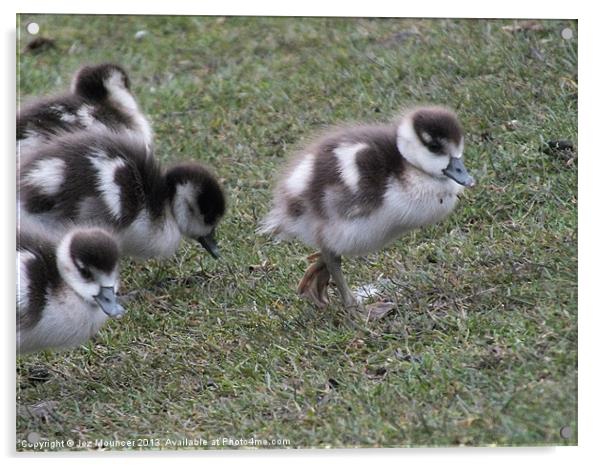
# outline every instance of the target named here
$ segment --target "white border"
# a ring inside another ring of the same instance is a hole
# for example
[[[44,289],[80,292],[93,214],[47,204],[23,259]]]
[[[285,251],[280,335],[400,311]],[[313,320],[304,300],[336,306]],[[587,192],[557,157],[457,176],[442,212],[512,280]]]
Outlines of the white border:
[[[600,101],[599,43],[601,43],[599,17],[591,2],[531,2],[508,0],[490,5],[462,0],[407,2],[400,0],[385,0],[330,2],[311,0],[302,2],[213,0],[195,3],[183,0],[133,2],[128,0],[108,0],[92,4],[78,0],[29,1],[23,0],[14,6],[9,1],[1,4],[4,45],[1,50],[3,67],[1,91],[5,103],[1,126],[6,151],[2,156],[3,191],[1,195],[5,216],[1,268],[6,331],[3,348],[7,371],[2,388],[2,399],[8,404],[2,424],[3,456],[11,456],[9,463],[14,462],[14,349],[14,319],[10,310],[14,304],[14,229],[7,213],[14,212],[14,187],[15,33],[15,13],[20,12],[72,13],[165,14],[329,16],[475,17],[579,18],[579,150],[580,156],[579,179],[579,364],[579,447],[545,448],[489,449],[484,448],[455,450],[444,449],[382,450],[215,452],[178,453],[178,462],[229,462],[242,460],[247,464],[302,464],[318,459],[331,463],[356,461],[364,462],[373,457],[380,464],[398,464],[405,460],[422,464],[469,465],[493,465],[527,461],[548,464],[590,464],[599,453],[596,449],[600,430],[600,368],[598,342],[601,329],[597,276],[600,260],[598,219],[601,215],[600,203],[602,196],[597,190],[602,172],[598,133]],[[161,464],[174,454],[159,454],[153,455],[127,455],[129,462]],[[73,458],[54,454],[43,456],[46,464],[61,464],[70,460],[81,462],[81,454]],[[97,464],[126,455],[115,453],[99,458],[86,457],[86,462]],[[19,461],[28,465],[31,460],[26,457]]]
[[[41,12],[48,13],[98,13],[129,14],[164,14],[179,15],[184,14],[229,15],[286,16],[383,16],[422,17],[426,16],[500,18],[506,17],[545,18],[576,18],[578,9],[574,2],[548,1],[544,6],[540,3],[517,0],[507,0],[484,6],[476,2],[462,1],[432,1],[408,2],[384,0],[356,1],[334,1],[306,0],[302,2],[288,2],[273,0],[255,0],[251,1],[233,0],[219,0],[192,2],[184,0],[171,0],[167,2],[150,1],[138,2],[115,0],[107,0],[91,5],[87,2],[68,0],[54,0],[49,2],[21,0],[17,11],[25,13]]]

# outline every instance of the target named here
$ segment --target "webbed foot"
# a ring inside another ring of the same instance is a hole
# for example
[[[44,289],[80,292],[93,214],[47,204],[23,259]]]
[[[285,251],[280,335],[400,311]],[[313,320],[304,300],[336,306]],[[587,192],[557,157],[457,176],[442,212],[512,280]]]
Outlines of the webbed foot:
[[[322,261],[320,253],[315,253],[307,257],[309,261],[313,261],[306,271],[297,288],[297,293],[301,296],[308,299],[319,308],[325,308],[329,303],[327,289],[330,279],[330,273],[325,263]]]

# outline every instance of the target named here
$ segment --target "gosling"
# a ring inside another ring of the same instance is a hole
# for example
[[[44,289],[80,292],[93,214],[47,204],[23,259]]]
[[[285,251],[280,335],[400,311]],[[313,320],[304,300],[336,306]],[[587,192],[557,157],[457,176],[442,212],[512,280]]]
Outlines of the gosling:
[[[96,334],[109,317],[121,317],[125,311],[116,299],[119,283],[118,261],[119,253],[117,244],[109,232],[98,228],[74,227],[61,240],[39,228],[19,229],[17,240],[17,270],[18,274],[17,293],[17,353],[24,353],[52,349],[70,348],[82,344]]]
[[[70,92],[61,95],[33,100],[22,107],[17,115],[17,135],[18,153],[30,147],[35,147],[48,142],[65,133],[71,133],[89,129],[105,129],[117,133],[125,132],[140,137],[149,150],[152,146],[152,130],[149,121],[141,111],[131,90],[129,77],[123,68],[114,64],[103,64],[92,66],[84,66],[75,75],[72,81]]]
[[[259,232],[274,235],[278,239],[296,239],[321,251],[309,257],[316,261],[310,265],[296,291],[320,308],[328,305],[327,287],[332,276],[346,309],[355,314],[360,311],[381,315],[394,307],[391,303],[377,303],[365,308],[360,304],[347,284],[341,269],[341,257],[363,255],[379,250],[406,232],[439,222],[451,214],[464,187],[474,187],[475,181],[466,170],[462,158],[464,146],[463,130],[456,115],[450,110],[440,107],[422,107],[411,110],[392,124],[351,126],[329,130],[294,157],[283,172],[275,188],[272,208],[260,225]]]
[[[65,222],[88,223],[111,229],[115,234],[122,254],[139,259],[155,257],[168,257],[174,254],[183,235],[198,241],[216,259],[219,255],[215,230],[225,211],[225,198],[221,185],[211,171],[197,163],[180,163],[164,169],[153,155],[149,157],[146,148],[137,138],[100,131],[90,131],[65,136],[25,154],[20,165],[18,180],[18,208],[23,218],[43,223],[50,229],[60,229]]]

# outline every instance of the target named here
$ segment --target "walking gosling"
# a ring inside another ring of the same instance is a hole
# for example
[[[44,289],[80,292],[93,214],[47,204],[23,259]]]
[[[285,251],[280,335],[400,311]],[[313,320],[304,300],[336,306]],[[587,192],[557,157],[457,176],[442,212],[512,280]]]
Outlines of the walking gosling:
[[[463,131],[455,114],[442,107],[422,107],[408,112],[399,120],[391,124],[351,126],[328,131],[312,143],[288,164],[275,188],[272,208],[260,227],[260,232],[272,234],[279,238],[293,238],[318,249],[320,253],[309,257],[315,261],[308,269],[298,287],[298,293],[308,298],[320,308],[328,304],[327,288],[330,278],[334,280],[345,307],[352,311],[362,308],[348,286],[341,269],[341,257],[363,255],[380,249],[404,233],[443,220],[455,209],[459,193],[466,187],[472,187],[476,183],[466,170],[462,160],[464,145]],[[391,309],[391,303],[378,303],[366,309],[379,315]]]

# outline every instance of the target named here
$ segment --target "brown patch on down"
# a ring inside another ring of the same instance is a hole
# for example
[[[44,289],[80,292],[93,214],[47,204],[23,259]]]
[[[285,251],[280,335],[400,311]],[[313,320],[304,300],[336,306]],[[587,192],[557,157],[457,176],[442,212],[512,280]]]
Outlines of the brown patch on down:
[[[345,186],[340,174],[338,160],[332,151],[339,145],[334,141],[328,141],[323,145],[316,152],[316,157],[313,175],[306,193],[310,204],[317,214],[322,217],[326,216],[324,199],[327,188],[335,188],[345,191]]]
[[[130,166],[126,165],[117,168],[114,173],[114,181],[116,185],[120,187],[120,208],[121,216],[118,220],[119,225],[128,225],[132,223],[140,212],[141,208],[138,198],[140,197],[140,192],[136,189],[132,189],[132,187],[140,186],[144,183],[139,179],[139,173],[136,171],[132,171]]]
[[[296,198],[291,198],[287,200],[287,214],[293,218],[297,218],[303,215],[305,211],[305,206],[302,199]]]
[[[372,128],[365,135],[368,146],[356,155],[356,162],[360,175],[358,192],[354,203],[362,207],[363,213],[368,214],[382,204],[388,182],[391,177],[401,179],[404,171],[403,158],[397,147],[396,132],[391,128]]]
[[[42,192],[36,185],[30,187],[28,195],[24,200],[25,205],[28,211],[34,214],[38,214],[46,212],[52,210],[55,205],[54,199],[50,196]]]
[[[117,245],[114,239],[101,229],[91,229],[75,233],[71,241],[70,248],[70,254],[76,264],[79,262],[88,267],[93,267],[106,273],[111,273],[116,268],[119,257],[119,253]]]
[[[78,114],[79,110],[85,105],[89,107],[90,116],[95,120],[115,132],[120,132],[124,129],[138,131],[137,124],[130,111],[121,107],[119,103],[110,98],[110,93],[105,84],[105,80],[113,74],[121,76],[122,83],[125,89],[130,90],[130,80],[125,70],[118,65],[108,63],[99,65],[81,67],[74,77],[71,91],[60,95],[35,99],[22,106],[17,115],[17,139],[21,140],[29,136],[36,136],[51,140],[62,134],[78,132],[89,125],[85,118]],[[69,119],[62,119],[67,115]]]
[[[34,328],[40,320],[47,301],[47,295],[60,287],[63,283],[56,265],[55,245],[46,239],[41,237],[35,232],[28,232],[17,229],[17,251],[30,253],[34,256],[25,263],[26,272],[29,282],[27,290],[27,307],[19,309],[17,316],[17,328],[22,329]]]
[[[108,90],[105,86],[105,80],[109,78],[112,74],[117,74],[121,76],[123,86],[128,90],[130,89],[130,81],[126,72],[120,65],[109,63],[92,66],[85,66],[79,69],[73,80],[73,85],[74,93],[82,97],[94,101],[104,100],[109,94]]]
[[[224,214],[226,209],[226,199],[224,191],[219,181],[210,169],[196,162],[183,162],[172,166],[165,172],[165,184],[168,199],[172,202],[178,186],[189,182],[195,186],[198,192],[196,202],[199,210],[203,216],[205,223],[209,225],[216,225],[220,221]]]
[[[453,142],[457,147],[463,139],[463,131],[456,115],[449,110],[442,107],[426,107],[417,110],[413,113],[412,118],[415,132],[422,143],[433,153],[444,155],[446,152],[446,146],[445,141]],[[425,132],[431,138],[428,140],[424,138]]]
[[[397,147],[395,126],[391,125],[359,125],[340,129],[327,135],[316,143],[313,148],[304,152],[316,154],[314,172],[305,194],[309,204],[319,216],[325,217],[325,195],[327,191],[333,198],[335,206],[341,216],[350,218],[367,215],[382,204],[387,185],[391,177],[401,179],[403,171],[403,158]],[[357,191],[353,191],[343,182],[339,161],[334,152],[338,147],[362,143],[368,146],[356,153],[356,164],[360,175]]]
[[[137,140],[115,134],[109,138],[97,133],[79,132],[65,135],[48,143],[31,150],[26,161],[22,162],[19,184],[21,198],[27,210],[32,213],[47,213],[58,220],[68,220],[78,223],[102,219],[103,223],[119,228],[127,227],[141,209],[147,209],[153,220],[160,218],[164,211],[167,200],[167,194],[162,169],[158,161],[153,157],[148,156],[145,146]],[[105,154],[111,160],[123,159],[124,167],[116,171],[114,180],[119,186],[122,200],[127,200],[128,206],[124,208],[122,217],[117,219],[110,213],[102,198],[97,170],[90,160],[100,157],[99,154]],[[27,174],[36,167],[38,161],[50,158],[58,158],[65,162],[65,178],[60,190],[51,196],[42,195],[36,185],[26,182]],[[86,200],[99,206],[94,213],[80,211],[81,202]]]

